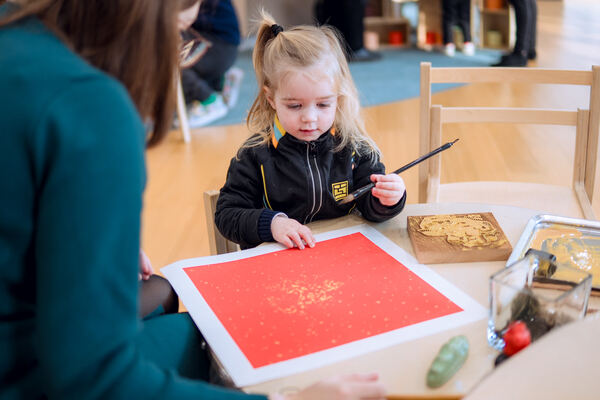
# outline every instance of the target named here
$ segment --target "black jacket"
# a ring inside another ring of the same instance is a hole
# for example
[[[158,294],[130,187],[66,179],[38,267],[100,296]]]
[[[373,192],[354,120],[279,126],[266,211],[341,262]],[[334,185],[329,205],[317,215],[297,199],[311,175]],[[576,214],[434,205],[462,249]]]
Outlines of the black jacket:
[[[385,174],[385,167],[378,159],[374,164],[370,158],[356,155],[350,148],[334,153],[333,149],[337,143],[337,137],[328,132],[312,142],[301,141],[289,134],[284,135],[277,143],[241,149],[237,157],[231,160],[225,185],[221,190],[216,209],[215,222],[222,235],[244,248],[253,247],[263,242],[273,241],[270,226],[272,218],[280,211],[303,224],[316,220],[334,218],[347,215],[356,207],[367,220],[378,222],[386,220],[400,213],[406,201],[406,194],[397,205],[390,207],[384,206],[370,192],[354,202],[341,205],[337,201],[355,190],[370,183],[370,174]]]

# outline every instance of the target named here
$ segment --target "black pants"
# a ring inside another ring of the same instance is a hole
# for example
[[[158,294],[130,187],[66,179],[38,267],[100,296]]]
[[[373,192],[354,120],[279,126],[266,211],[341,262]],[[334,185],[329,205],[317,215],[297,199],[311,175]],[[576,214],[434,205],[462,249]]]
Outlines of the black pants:
[[[212,93],[219,92],[223,89],[224,75],[227,70],[233,65],[237,57],[238,50],[236,46],[220,39],[203,33],[206,38],[212,42],[212,45],[198,62],[191,67],[181,71],[182,86],[185,100],[188,104],[195,100],[202,101],[206,100]]]
[[[530,52],[535,51],[536,43],[537,8],[536,0],[509,0],[510,4],[514,7],[516,22],[516,40],[513,52],[518,53],[526,57]]]
[[[470,42],[472,41],[470,29],[470,14],[471,0],[442,0],[443,16],[442,22],[443,26],[443,36],[444,44],[453,43],[454,40],[452,28],[457,24],[463,33],[464,42]]]
[[[363,48],[364,18],[367,0],[318,0],[315,7],[316,11],[316,18],[320,24],[325,24],[332,25],[340,31],[346,42],[349,50],[353,52]]]

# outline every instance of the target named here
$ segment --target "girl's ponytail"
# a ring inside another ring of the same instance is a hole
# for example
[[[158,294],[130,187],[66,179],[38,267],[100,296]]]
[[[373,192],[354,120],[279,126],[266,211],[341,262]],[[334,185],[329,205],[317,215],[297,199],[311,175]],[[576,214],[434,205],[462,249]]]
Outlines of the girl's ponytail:
[[[272,119],[268,114],[272,111],[263,88],[269,85],[268,78],[265,73],[264,60],[265,49],[268,43],[276,37],[280,33],[282,29],[264,9],[261,13],[262,19],[258,28],[257,37],[253,53],[253,63],[259,92],[249,111],[247,119],[247,126],[251,132],[257,132],[262,131],[265,127],[264,122]]]

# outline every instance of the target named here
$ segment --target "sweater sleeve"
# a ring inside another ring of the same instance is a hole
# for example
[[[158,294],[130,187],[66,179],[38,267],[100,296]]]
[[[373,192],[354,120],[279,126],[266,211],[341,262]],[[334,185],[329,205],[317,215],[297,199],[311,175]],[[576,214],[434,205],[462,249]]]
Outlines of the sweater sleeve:
[[[365,219],[375,222],[381,222],[389,219],[399,214],[403,209],[405,205],[407,196],[406,192],[400,201],[396,204],[392,206],[388,206],[382,205],[378,199],[370,192],[357,200],[357,207]],[[377,158],[374,163],[370,157],[361,157],[354,171],[354,180],[356,189],[371,183],[370,178],[371,174],[385,174],[385,166]]]
[[[221,190],[217,203],[215,215],[215,224],[223,236],[232,241],[239,244],[241,248],[255,247],[263,242],[273,240],[270,228],[271,219],[278,213],[269,209],[263,203],[263,183],[261,178],[260,163],[254,159],[252,149],[245,149],[240,152],[239,158],[233,158],[230,163],[225,184]]]
[[[36,213],[37,229],[33,245],[36,262],[36,313],[37,351],[44,390],[50,398],[70,399],[131,398],[158,399],[236,399],[247,395],[227,391],[196,381],[188,380],[145,359],[136,345],[140,326],[137,316],[137,280],[140,219],[144,181],[144,132],[136,111],[126,92],[117,82],[106,79],[89,79],[73,83],[55,98],[41,117],[31,141],[38,197]]]

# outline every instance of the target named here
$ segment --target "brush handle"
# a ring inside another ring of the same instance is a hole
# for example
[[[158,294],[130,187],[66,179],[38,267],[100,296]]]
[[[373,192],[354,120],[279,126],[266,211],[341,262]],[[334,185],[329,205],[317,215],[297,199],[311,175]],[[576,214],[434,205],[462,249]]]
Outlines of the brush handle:
[[[438,148],[418,158],[394,171],[391,173],[398,174],[441,152],[451,147],[458,139],[454,140],[454,141],[446,143]],[[373,182],[369,184],[358,189],[350,194],[354,200],[360,197],[376,186]]]
[[[449,142],[436,149],[424,155],[405,165],[394,171],[393,172],[394,174],[398,174],[427,159],[439,153],[440,152],[445,150],[452,146],[458,139],[452,142]]]
[[[374,187],[375,187],[375,183],[372,182],[360,188],[355,191],[351,194],[354,198],[355,199],[362,196],[363,195],[369,191]]]

